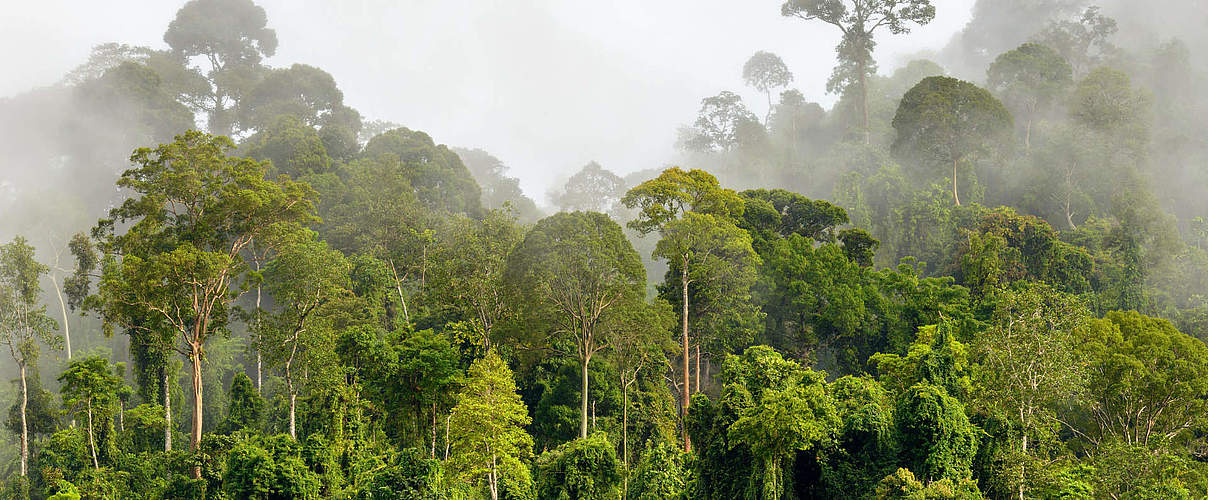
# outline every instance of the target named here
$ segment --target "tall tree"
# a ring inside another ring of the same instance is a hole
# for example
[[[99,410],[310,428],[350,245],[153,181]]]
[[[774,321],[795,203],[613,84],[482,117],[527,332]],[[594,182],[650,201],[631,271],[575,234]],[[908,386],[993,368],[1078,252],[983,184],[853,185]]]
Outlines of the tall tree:
[[[931,5],[931,0],[788,0],[781,7],[781,15],[796,17],[806,20],[818,20],[837,27],[842,32],[842,38],[836,49],[840,62],[828,83],[828,90],[832,92],[843,91],[854,85],[858,93],[863,122],[865,143],[871,142],[871,131],[868,109],[868,77],[875,72],[875,63],[872,59],[872,53],[875,47],[874,33],[883,27],[894,34],[909,33],[911,23],[922,25],[929,23],[935,16],[935,7]]]
[[[772,90],[787,87],[793,80],[793,75],[780,57],[776,54],[764,51],[757,51],[743,66],[743,79],[750,86],[766,94],[768,108],[764,122],[766,127],[769,123],[773,111],[772,98]]]
[[[191,363],[193,405],[190,447],[196,450],[200,443],[203,417],[202,365],[206,355],[205,346],[211,335],[226,329],[230,303],[249,286],[244,277],[248,269],[243,253],[253,241],[281,228],[314,222],[313,189],[289,180],[269,181],[264,176],[268,165],[248,159],[226,156],[234,144],[228,139],[190,130],[169,144],[136,150],[130,159],[137,167],[124,172],[117,184],[132,194],[93,230],[104,256],[97,293],[86,300],[86,305],[102,317],[107,333],[116,325],[141,335],[175,337],[169,344]],[[126,231],[118,234],[119,223]]]
[[[1079,397],[1084,389],[1086,374],[1076,348],[1078,329],[1084,328],[1088,312],[1075,298],[1062,294],[1041,284],[1026,289],[1006,291],[1000,299],[993,314],[993,322],[990,328],[976,337],[972,346],[982,366],[975,384],[975,400],[978,407],[989,415],[1016,424],[1019,430],[1018,453],[1025,459],[1035,457],[1046,460],[1037,447],[1056,437],[1061,425],[1055,409]],[[1027,463],[1022,460],[1010,464],[1018,481],[1016,489],[1021,500],[1027,493]]]
[[[199,108],[208,114],[210,132],[217,135],[228,135],[232,133],[235,120],[232,112],[245,91],[251,87],[260,76],[262,58],[273,55],[277,47],[277,39],[275,31],[267,27],[267,17],[264,10],[249,0],[190,0],[177,13],[164,35],[164,40],[175,53],[186,59],[202,57],[209,65],[206,76],[211,88],[206,100]]]
[[[589,211],[605,213],[613,212],[624,193],[625,187],[625,182],[621,177],[592,161],[585,166],[567,180],[561,191],[551,194],[551,201],[558,207],[564,211]]]
[[[639,256],[618,225],[606,215],[592,212],[563,212],[541,220],[532,228],[509,258],[506,279],[509,288],[519,294],[515,302],[521,305],[524,321],[520,329],[539,336],[536,341],[555,351],[579,360],[582,377],[580,438],[586,438],[588,426],[588,365],[595,354],[609,346],[611,333],[617,328],[625,310],[643,305],[645,286],[645,273]]]
[[[107,358],[98,356],[91,356],[73,361],[58,379],[61,384],[65,404],[73,414],[83,410],[86,415],[88,443],[94,468],[99,469],[97,449],[94,427],[95,423],[94,415],[99,411],[102,415],[109,416],[113,415],[108,411],[118,400],[118,392],[123,386],[121,378],[114,373]]]
[[[739,145],[741,132],[745,124],[752,123],[759,126],[757,117],[746,108],[740,96],[730,91],[724,91],[715,96],[704,98],[696,120],[686,136],[680,139],[680,146],[686,150],[700,152],[712,152],[716,151],[729,152]]]
[[[625,196],[622,201],[629,209],[638,209],[639,213],[627,226],[643,235],[657,231],[665,237],[670,227],[690,212],[731,220],[742,217],[745,202],[732,190],[722,188],[716,177],[702,170],[695,169],[687,171],[674,167],[663,171],[660,175],[633,188]],[[686,418],[690,402],[691,389],[689,385],[689,298],[681,296],[682,354],[682,369],[681,406],[683,414]],[[687,427],[683,426],[682,433],[685,451],[690,451],[691,445]],[[660,253],[670,255],[672,251],[679,251],[678,244],[668,242]],[[680,243],[692,243],[691,238],[687,238],[689,225],[682,225],[680,232],[686,237],[678,239]],[[699,219],[697,225],[707,226],[717,220]],[[682,266],[680,278],[687,279],[684,274],[691,268]],[[683,263],[683,253],[673,257]],[[747,235],[747,247],[750,248],[750,237]]]
[[[892,147],[896,153],[913,157],[925,163],[951,165],[954,205],[961,205],[957,185],[958,167],[962,161],[989,152],[1002,144],[1005,135],[1011,130],[1012,118],[1002,103],[987,91],[973,84],[948,77],[936,76],[924,79],[903,97],[892,123],[897,135]]]
[[[296,403],[299,390],[299,374],[317,378],[323,370],[331,365],[335,335],[329,322],[322,321],[322,308],[349,288],[349,264],[339,251],[328,248],[326,242],[317,240],[312,232],[306,230],[286,237],[296,239],[283,245],[280,253],[268,265],[265,271],[267,290],[281,309],[266,318],[257,337],[258,350],[264,353],[270,366],[278,366],[283,370],[289,401],[289,434],[296,439]]]
[[[1072,83],[1072,70],[1068,62],[1051,48],[1035,43],[1026,43],[1017,48],[1000,55],[989,68],[987,72],[987,79],[990,90],[1002,96],[1005,103],[1016,110],[1016,115],[1022,115],[1025,120],[1025,150],[1031,152],[1031,134],[1033,123],[1039,110],[1057,100]]]
[[[29,395],[27,370],[33,360],[37,358],[41,342],[57,349],[59,339],[55,333],[58,325],[46,314],[46,307],[39,304],[41,293],[40,279],[49,269],[34,259],[34,249],[23,237],[16,237],[13,241],[0,247],[0,336],[0,344],[6,345],[19,371],[21,388],[20,403],[20,476],[26,476],[28,472],[29,452],[29,426],[28,417]]]
[[[526,407],[516,390],[516,385],[511,371],[500,357],[493,351],[472,364],[467,374],[466,383],[458,395],[458,402],[453,411],[450,423],[451,456],[448,465],[450,473],[459,478],[474,481],[485,478],[492,500],[499,500],[501,474],[527,474],[529,469],[520,462],[532,455],[532,438],[523,430],[531,421]]]

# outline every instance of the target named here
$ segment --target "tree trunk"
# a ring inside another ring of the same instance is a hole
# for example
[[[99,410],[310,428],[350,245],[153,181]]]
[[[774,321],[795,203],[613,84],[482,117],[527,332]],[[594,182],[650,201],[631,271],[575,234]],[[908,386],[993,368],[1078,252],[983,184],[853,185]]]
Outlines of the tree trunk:
[[[263,372],[262,363],[262,355],[260,347],[256,346],[256,389],[258,395],[262,394],[262,376]],[[259,340],[261,323],[261,312],[262,288],[259,282],[256,287],[256,333],[255,333],[257,340]],[[259,273],[260,267],[258,259],[256,262],[256,269]]]
[[[623,497],[628,499],[628,481],[630,472],[628,446],[627,427],[627,419],[629,403],[628,394],[628,386],[623,379],[625,375],[622,375],[622,395],[623,399],[622,414],[622,457],[625,470],[623,478]]]
[[[289,430],[291,438],[297,441],[296,430],[296,394],[293,389],[291,384],[290,391],[289,414]]]
[[[203,411],[203,392],[201,368],[201,346],[198,342],[191,345],[190,359],[192,367],[192,378],[194,402],[192,416],[190,442],[190,450],[196,452],[199,448],[202,435]],[[192,479],[201,479],[201,472],[199,464],[192,467]]]
[[[409,313],[401,284],[401,279],[400,279],[394,264],[393,259],[389,260],[391,268],[392,274],[396,283],[396,286],[404,316],[404,320],[408,327],[410,325]]]
[[[769,126],[770,122],[770,117],[773,111],[770,88],[769,90],[765,92],[767,96],[768,110],[766,115],[764,123],[765,128]]]
[[[97,455],[93,427],[93,413],[90,399],[87,404],[88,430],[88,435],[92,461],[94,465],[94,469],[99,470],[99,463],[97,459]]]
[[[955,206],[961,206],[958,194],[957,181],[957,170],[960,159],[959,157],[953,160],[952,181],[952,186]]]
[[[864,40],[861,40],[861,46],[859,49],[858,67],[859,73],[860,99],[863,122],[863,128],[865,143],[870,145],[871,141],[871,134],[868,107],[867,76],[867,48]]]
[[[55,277],[55,272],[49,273],[60,305],[60,306],[63,325],[66,355],[68,360],[72,360],[72,353],[70,331],[69,327],[67,307],[63,298],[61,290]]]
[[[450,426],[452,413],[446,416],[446,421],[445,444],[446,444],[443,458],[447,461],[449,457],[450,445],[449,437],[450,431]]]
[[[587,438],[588,420],[588,365],[590,360],[590,356],[585,356],[581,365],[581,389],[581,427],[580,438]]]
[[[435,400],[432,404],[432,414],[431,437],[431,451],[430,455],[432,459],[435,459],[435,451],[437,432],[437,424],[436,415],[437,409]]]
[[[20,407],[21,425],[20,448],[20,476],[27,476],[29,456],[28,435],[28,421],[27,417],[28,401],[28,391],[27,382],[26,365],[23,361],[19,363],[21,386],[21,403]]]
[[[689,302],[688,286],[689,282],[687,266],[687,255],[685,254],[683,259],[681,272],[682,292],[682,332],[683,366],[682,415],[682,434],[685,452],[691,452],[691,442],[686,427],[686,421],[689,409],[690,390],[689,385],[689,360],[690,356],[688,340],[689,326],[688,318]]]
[[[169,369],[166,364],[162,369],[163,401],[165,421],[165,451],[171,451],[172,447],[172,428],[171,405],[169,382]]]
[[[488,479],[490,492],[492,500],[498,500],[497,462],[495,454],[492,454],[491,463],[491,467],[488,473]]]
[[[119,400],[118,403],[119,408],[118,423],[118,428],[119,432],[124,432],[124,402]]]
[[[1032,119],[1030,114],[1026,122],[1025,131],[1025,153],[1030,155],[1030,139],[1032,124]]]

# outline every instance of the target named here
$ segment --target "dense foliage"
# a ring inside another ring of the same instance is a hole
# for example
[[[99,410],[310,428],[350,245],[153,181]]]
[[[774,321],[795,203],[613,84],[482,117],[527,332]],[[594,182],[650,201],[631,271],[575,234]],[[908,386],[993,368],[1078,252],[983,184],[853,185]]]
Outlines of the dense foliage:
[[[333,75],[303,63],[276,69],[263,63],[278,47],[263,10],[248,0],[190,0],[166,29],[168,51],[106,43],[67,78],[62,98],[78,107],[72,130],[106,129],[104,146],[74,144],[52,155],[74,179],[58,192],[32,191],[11,204],[32,240],[17,236],[0,248],[0,343],[5,349],[4,428],[0,435],[0,498],[416,499],[1203,498],[1208,492],[1208,204],[1178,189],[1208,157],[1207,137],[1188,109],[1208,109],[1208,102],[1185,89],[1205,82],[1186,45],[1175,40],[1150,51],[1112,45],[1116,24],[1093,7],[1074,19],[1057,18],[1027,42],[984,61],[984,78],[962,81],[931,61],[913,61],[887,77],[876,72],[874,37],[929,23],[936,13],[929,0],[785,1],[781,14],[840,27],[839,62],[827,87],[840,98],[829,111],[790,88],[795,76],[780,57],[761,50],[747,61],[741,77],[768,100],[762,121],[733,91],[707,97],[680,137],[681,166],[621,176],[591,161],[550,194],[557,213],[544,213],[490,152],[445,146],[424,132],[373,120],[346,105]]]

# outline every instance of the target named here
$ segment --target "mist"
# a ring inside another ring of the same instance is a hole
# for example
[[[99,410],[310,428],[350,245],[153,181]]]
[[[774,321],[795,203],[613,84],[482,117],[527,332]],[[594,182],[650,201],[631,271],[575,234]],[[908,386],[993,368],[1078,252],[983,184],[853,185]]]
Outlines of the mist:
[[[9,6],[0,25],[0,249],[0,380],[0,470],[0,497],[58,498],[128,490],[137,498],[231,495],[271,489],[275,498],[860,498],[896,492],[927,498],[1208,497],[1208,102],[1208,4],[1203,0],[622,0],[615,2],[436,0],[122,0],[101,3],[54,0]],[[579,482],[602,485],[595,494],[574,490]]]

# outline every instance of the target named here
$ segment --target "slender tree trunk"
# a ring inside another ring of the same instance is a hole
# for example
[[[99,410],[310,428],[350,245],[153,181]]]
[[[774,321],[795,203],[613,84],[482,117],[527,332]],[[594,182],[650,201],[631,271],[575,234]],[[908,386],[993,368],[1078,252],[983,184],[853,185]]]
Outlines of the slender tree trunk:
[[[622,394],[623,398],[622,417],[622,457],[625,470],[623,482],[623,494],[624,498],[628,498],[628,481],[630,472],[628,446],[627,427],[627,420],[629,403],[628,386],[624,380],[624,375],[622,375]]]
[[[871,133],[868,106],[867,75],[867,48],[866,43],[862,38],[859,53],[860,55],[858,60],[860,95],[860,99],[863,124],[864,139],[866,144],[871,144]]]
[[[20,476],[27,476],[29,456],[28,435],[28,421],[27,417],[28,403],[28,392],[26,363],[23,361],[19,363],[21,386],[21,404],[20,408],[21,424],[20,449]]]
[[[192,378],[194,402],[192,416],[190,442],[190,450],[195,451],[199,450],[202,434],[203,412],[203,386],[201,369],[202,362],[201,344],[196,342],[191,346],[190,359],[192,366]],[[201,479],[201,472],[199,464],[192,467],[193,479]]]
[[[256,348],[256,389],[258,395],[262,394],[262,382],[263,366],[261,349],[258,345]],[[258,283],[256,287],[256,317],[255,321],[256,325],[256,338],[259,340],[261,325],[261,312],[262,286]],[[260,268],[258,259],[255,266],[258,273]]]
[[[690,391],[689,382],[689,360],[690,356],[688,340],[689,326],[688,317],[689,305],[687,255],[685,254],[683,258],[681,273],[682,293],[682,337],[683,359],[682,421],[682,434],[685,452],[691,452],[691,444],[686,425],[689,408]]]
[[[435,450],[437,434],[437,424],[436,415],[437,409],[435,400],[432,404],[432,414],[431,437],[431,451],[430,455],[432,459],[435,459]]]
[[[773,111],[771,95],[770,89],[765,92],[767,96],[768,110],[766,115],[764,124],[765,128],[769,126],[770,122],[770,117]]]
[[[581,427],[580,438],[587,438],[588,422],[588,365],[590,360],[590,356],[585,356],[581,365],[581,385],[582,389],[581,394]]]
[[[488,476],[489,487],[492,500],[498,500],[497,462],[496,454],[492,454],[491,463],[491,467]]]
[[[63,298],[61,289],[55,277],[56,271],[49,274],[51,279],[60,305],[64,335],[66,355],[68,360],[72,360],[72,352],[70,332],[67,307]]]
[[[119,410],[118,421],[118,428],[119,432],[124,432],[124,402],[119,400],[118,403]]]
[[[403,310],[404,318],[405,323],[409,326],[410,322],[408,310],[400,279],[394,264],[393,259],[389,260],[391,268],[392,274],[396,283],[396,286],[400,299],[401,306]]]
[[[446,444],[444,452],[444,460],[448,461],[450,449],[450,443],[449,439],[451,418],[452,414],[446,415],[445,444]]]
[[[99,463],[97,459],[97,454],[94,435],[93,425],[93,413],[90,399],[87,404],[88,430],[88,435],[92,461],[94,465],[94,469],[99,470]]]
[[[172,447],[172,428],[171,401],[169,383],[169,369],[166,363],[162,370],[162,379],[163,401],[165,421],[164,441],[165,445],[165,451],[171,451]]]
[[[1029,116],[1026,123],[1025,130],[1025,153],[1030,155],[1030,139],[1032,124],[1032,119],[1030,115]]]
[[[954,199],[955,206],[961,206],[958,193],[957,182],[957,170],[960,159],[959,157],[953,160],[952,180],[952,184]]]

